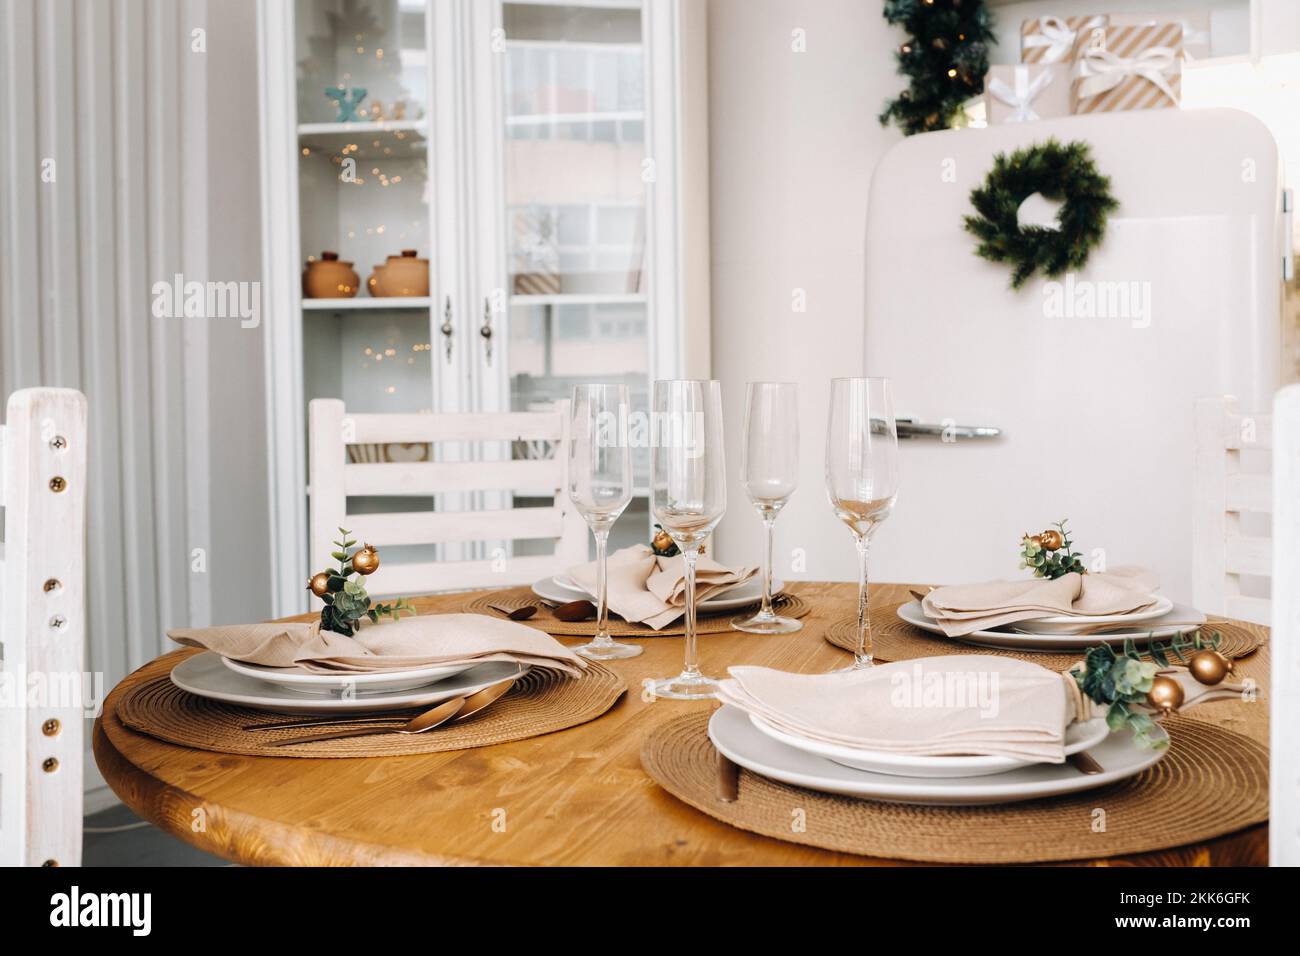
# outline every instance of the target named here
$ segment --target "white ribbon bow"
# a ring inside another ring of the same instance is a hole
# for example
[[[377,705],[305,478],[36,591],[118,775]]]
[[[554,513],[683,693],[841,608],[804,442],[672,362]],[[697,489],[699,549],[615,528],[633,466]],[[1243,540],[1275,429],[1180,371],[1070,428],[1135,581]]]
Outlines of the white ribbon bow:
[[[1037,75],[1031,83],[1028,66],[1018,65],[1014,67],[1014,89],[1006,84],[1001,78],[995,77],[988,82],[988,90],[999,101],[1012,108],[1013,112],[1006,122],[1011,123],[1027,122],[1041,119],[1032,106],[1032,102],[1053,80],[1051,71],[1045,69]]]
[[[1081,54],[1074,67],[1074,78],[1081,80],[1076,89],[1079,99],[1085,99],[1110,91],[1130,76],[1139,76],[1156,86],[1175,103],[1179,99],[1165,78],[1174,71],[1177,61],[1176,51],[1167,47],[1159,46],[1146,49],[1134,57],[1121,57],[1103,48],[1090,47]]]
[[[1064,60],[1072,51],[1078,31],[1072,29],[1066,21],[1056,16],[1039,17],[1039,32],[1022,38],[1022,49],[1046,48],[1046,52],[1039,62],[1054,63]],[[1106,18],[1099,15],[1091,18],[1080,27],[1080,31],[1106,26]]]

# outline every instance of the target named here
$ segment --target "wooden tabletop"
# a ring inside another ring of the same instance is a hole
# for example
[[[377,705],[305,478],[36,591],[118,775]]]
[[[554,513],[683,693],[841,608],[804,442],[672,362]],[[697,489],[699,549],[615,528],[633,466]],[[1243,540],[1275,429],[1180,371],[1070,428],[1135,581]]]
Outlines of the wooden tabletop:
[[[643,679],[676,675],[682,664],[682,638],[643,638],[643,655],[607,664],[624,676],[630,690],[608,713],[592,722],[549,735],[479,749],[389,758],[306,759],[239,756],[180,747],[129,730],[116,719],[116,690],[94,726],[94,754],[105,779],[126,805],[146,820],[201,849],[238,863],[272,865],[417,864],[598,865],[889,865],[895,862],[836,853],[770,839],[729,827],[675,800],[649,779],[638,762],[641,743],[651,728],[691,709],[708,710],[713,702],[645,701],[640,694]],[[700,637],[705,673],[721,676],[730,664],[749,663],[802,672],[823,672],[844,664],[849,656],[821,638],[827,626],[856,613],[856,585],[804,582],[791,587],[814,606],[799,634],[765,637],[733,632]],[[1174,850],[1099,861],[1099,865],[1250,865],[1267,863],[1267,827],[1258,826],[1219,839]],[[415,600],[421,614],[459,609],[468,598],[460,593]],[[1239,664],[1238,675],[1252,677],[1266,690],[1269,675],[1265,650]],[[909,598],[903,585],[881,585],[872,588],[872,602],[897,602]]]

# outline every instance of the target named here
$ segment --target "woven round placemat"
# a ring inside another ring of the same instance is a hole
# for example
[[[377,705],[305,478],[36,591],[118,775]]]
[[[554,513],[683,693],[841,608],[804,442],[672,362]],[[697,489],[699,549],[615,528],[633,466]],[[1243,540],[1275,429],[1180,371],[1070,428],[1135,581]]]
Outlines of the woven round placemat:
[[[981,647],[921,630],[898,617],[896,612],[901,603],[871,609],[873,656],[878,661],[894,661],[952,654],[971,653],[1010,657],[1028,661],[1056,670],[1063,670],[1082,659],[1083,651],[1056,653]],[[1206,636],[1217,631],[1221,635],[1220,652],[1235,659],[1253,653],[1267,638],[1268,630],[1261,626],[1215,620],[1203,626],[1202,631]],[[824,633],[825,639],[835,646],[848,651],[855,650],[857,642],[857,618],[846,618],[831,624]]]
[[[243,730],[244,725],[271,721],[281,716],[198,697],[174,686],[167,676],[176,659],[163,658],[161,671],[125,690],[116,708],[117,719],[131,729],[172,743],[203,750],[244,755],[319,758],[396,756],[466,749],[519,740],[565,729],[594,719],[606,712],[627,689],[623,679],[599,663],[591,662],[581,678],[573,679],[555,671],[533,668],[499,700],[473,717],[419,734],[386,734],[280,747],[272,746],[278,740],[337,729],[333,727],[279,730]],[[427,707],[401,712],[413,717]]]
[[[483,614],[499,617],[503,615],[491,605],[513,609],[528,606],[537,606],[538,610],[533,617],[522,622],[554,635],[571,636],[594,636],[596,632],[596,621],[566,622],[556,619],[553,614],[528,587],[517,587],[475,596],[462,607],[462,612]],[[609,621],[609,633],[615,637],[650,637],[683,636],[684,624],[681,619],[658,631],[641,624],[631,624],[611,614]],[[697,634],[731,632],[731,620],[746,613],[746,608],[735,608],[726,611],[709,614],[701,613],[697,616]],[[783,592],[774,598],[773,605],[777,613],[786,617],[801,618],[811,612],[811,606],[796,595]]]
[[[1069,796],[993,806],[961,807],[912,806],[832,795],[784,784],[741,769],[738,800],[728,804],[717,799],[717,753],[707,735],[708,713],[694,712],[654,729],[642,746],[641,761],[646,772],[670,794],[710,816],[735,827],[785,841],[859,855],[935,863],[999,864],[1060,861],[1148,852],[1206,840],[1268,820],[1268,755],[1265,747],[1239,734],[1194,720],[1174,716],[1161,722],[1173,741],[1163,760],[1136,776],[1103,788]],[[805,825],[801,833],[791,826],[796,818]],[[1103,818],[1104,833],[1092,829]]]

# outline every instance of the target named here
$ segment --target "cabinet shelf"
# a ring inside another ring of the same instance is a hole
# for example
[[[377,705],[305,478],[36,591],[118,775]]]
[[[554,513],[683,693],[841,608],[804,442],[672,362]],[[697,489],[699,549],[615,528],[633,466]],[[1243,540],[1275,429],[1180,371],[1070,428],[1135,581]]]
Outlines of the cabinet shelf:
[[[426,131],[426,123],[422,120],[394,120],[390,121],[366,121],[351,123],[332,122],[299,124],[297,128],[300,139],[330,137],[336,136],[342,138],[367,134],[404,132],[423,136]]]
[[[431,297],[358,297],[354,298],[306,298],[302,300],[303,311],[363,311],[386,310],[391,311],[428,310],[432,305]]]
[[[558,293],[554,294],[516,294],[510,296],[510,305],[594,305],[617,304],[644,304],[646,300],[645,294],[635,293]]]

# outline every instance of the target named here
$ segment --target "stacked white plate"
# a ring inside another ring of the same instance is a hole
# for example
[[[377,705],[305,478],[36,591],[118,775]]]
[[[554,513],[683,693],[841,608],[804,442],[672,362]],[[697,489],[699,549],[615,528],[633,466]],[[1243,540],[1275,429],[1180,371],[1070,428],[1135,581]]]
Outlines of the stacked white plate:
[[[529,668],[512,662],[444,665],[384,673],[322,674],[299,668],[272,668],[227,659],[209,651],[189,657],[172,669],[170,679],[176,686],[195,695],[241,706],[283,713],[358,713],[387,711],[430,705],[456,697],[471,694],[506,679],[521,677]]]
[[[1205,615],[1188,606],[1175,603],[1163,596],[1158,596],[1152,607],[1132,613],[1100,616],[1054,616],[1016,622],[991,630],[983,630],[948,639],[978,646],[1017,650],[1064,652],[1085,649],[1103,642],[1119,647],[1129,638],[1140,644],[1151,639],[1167,640],[1178,633],[1193,630],[1206,622]],[[937,622],[923,613],[920,601],[914,600],[899,607],[897,613],[902,620],[929,632],[943,636],[944,632]],[[1095,634],[1081,633],[1097,625],[1117,626],[1116,630]]]
[[[737,609],[757,603],[762,600],[762,580],[756,576],[715,593],[699,604],[699,611],[710,613]],[[582,588],[566,573],[541,579],[532,585],[533,592],[546,601],[565,603],[581,599],[595,600],[595,596]],[[773,577],[772,592],[774,596],[784,588],[784,582]]]
[[[1049,764],[986,756],[918,756],[893,754],[832,745],[787,733],[733,706],[724,706],[712,714],[707,732],[719,752],[740,766],[774,780],[819,791],[891,802],[931,805],[973,805],[1006,803],[1067,794],[1102,787],[1134,775],[1159,761],[1167,751],[1139,748],[1128,731],[1110,734],[1103,718],[1072,726],[1066,731],[1066,754],[1084,751],[1104,768],[1102,773],[1086,774],[1069,763]],[[1159,726],[1152,732],[1155,739],[1167,739]]]

